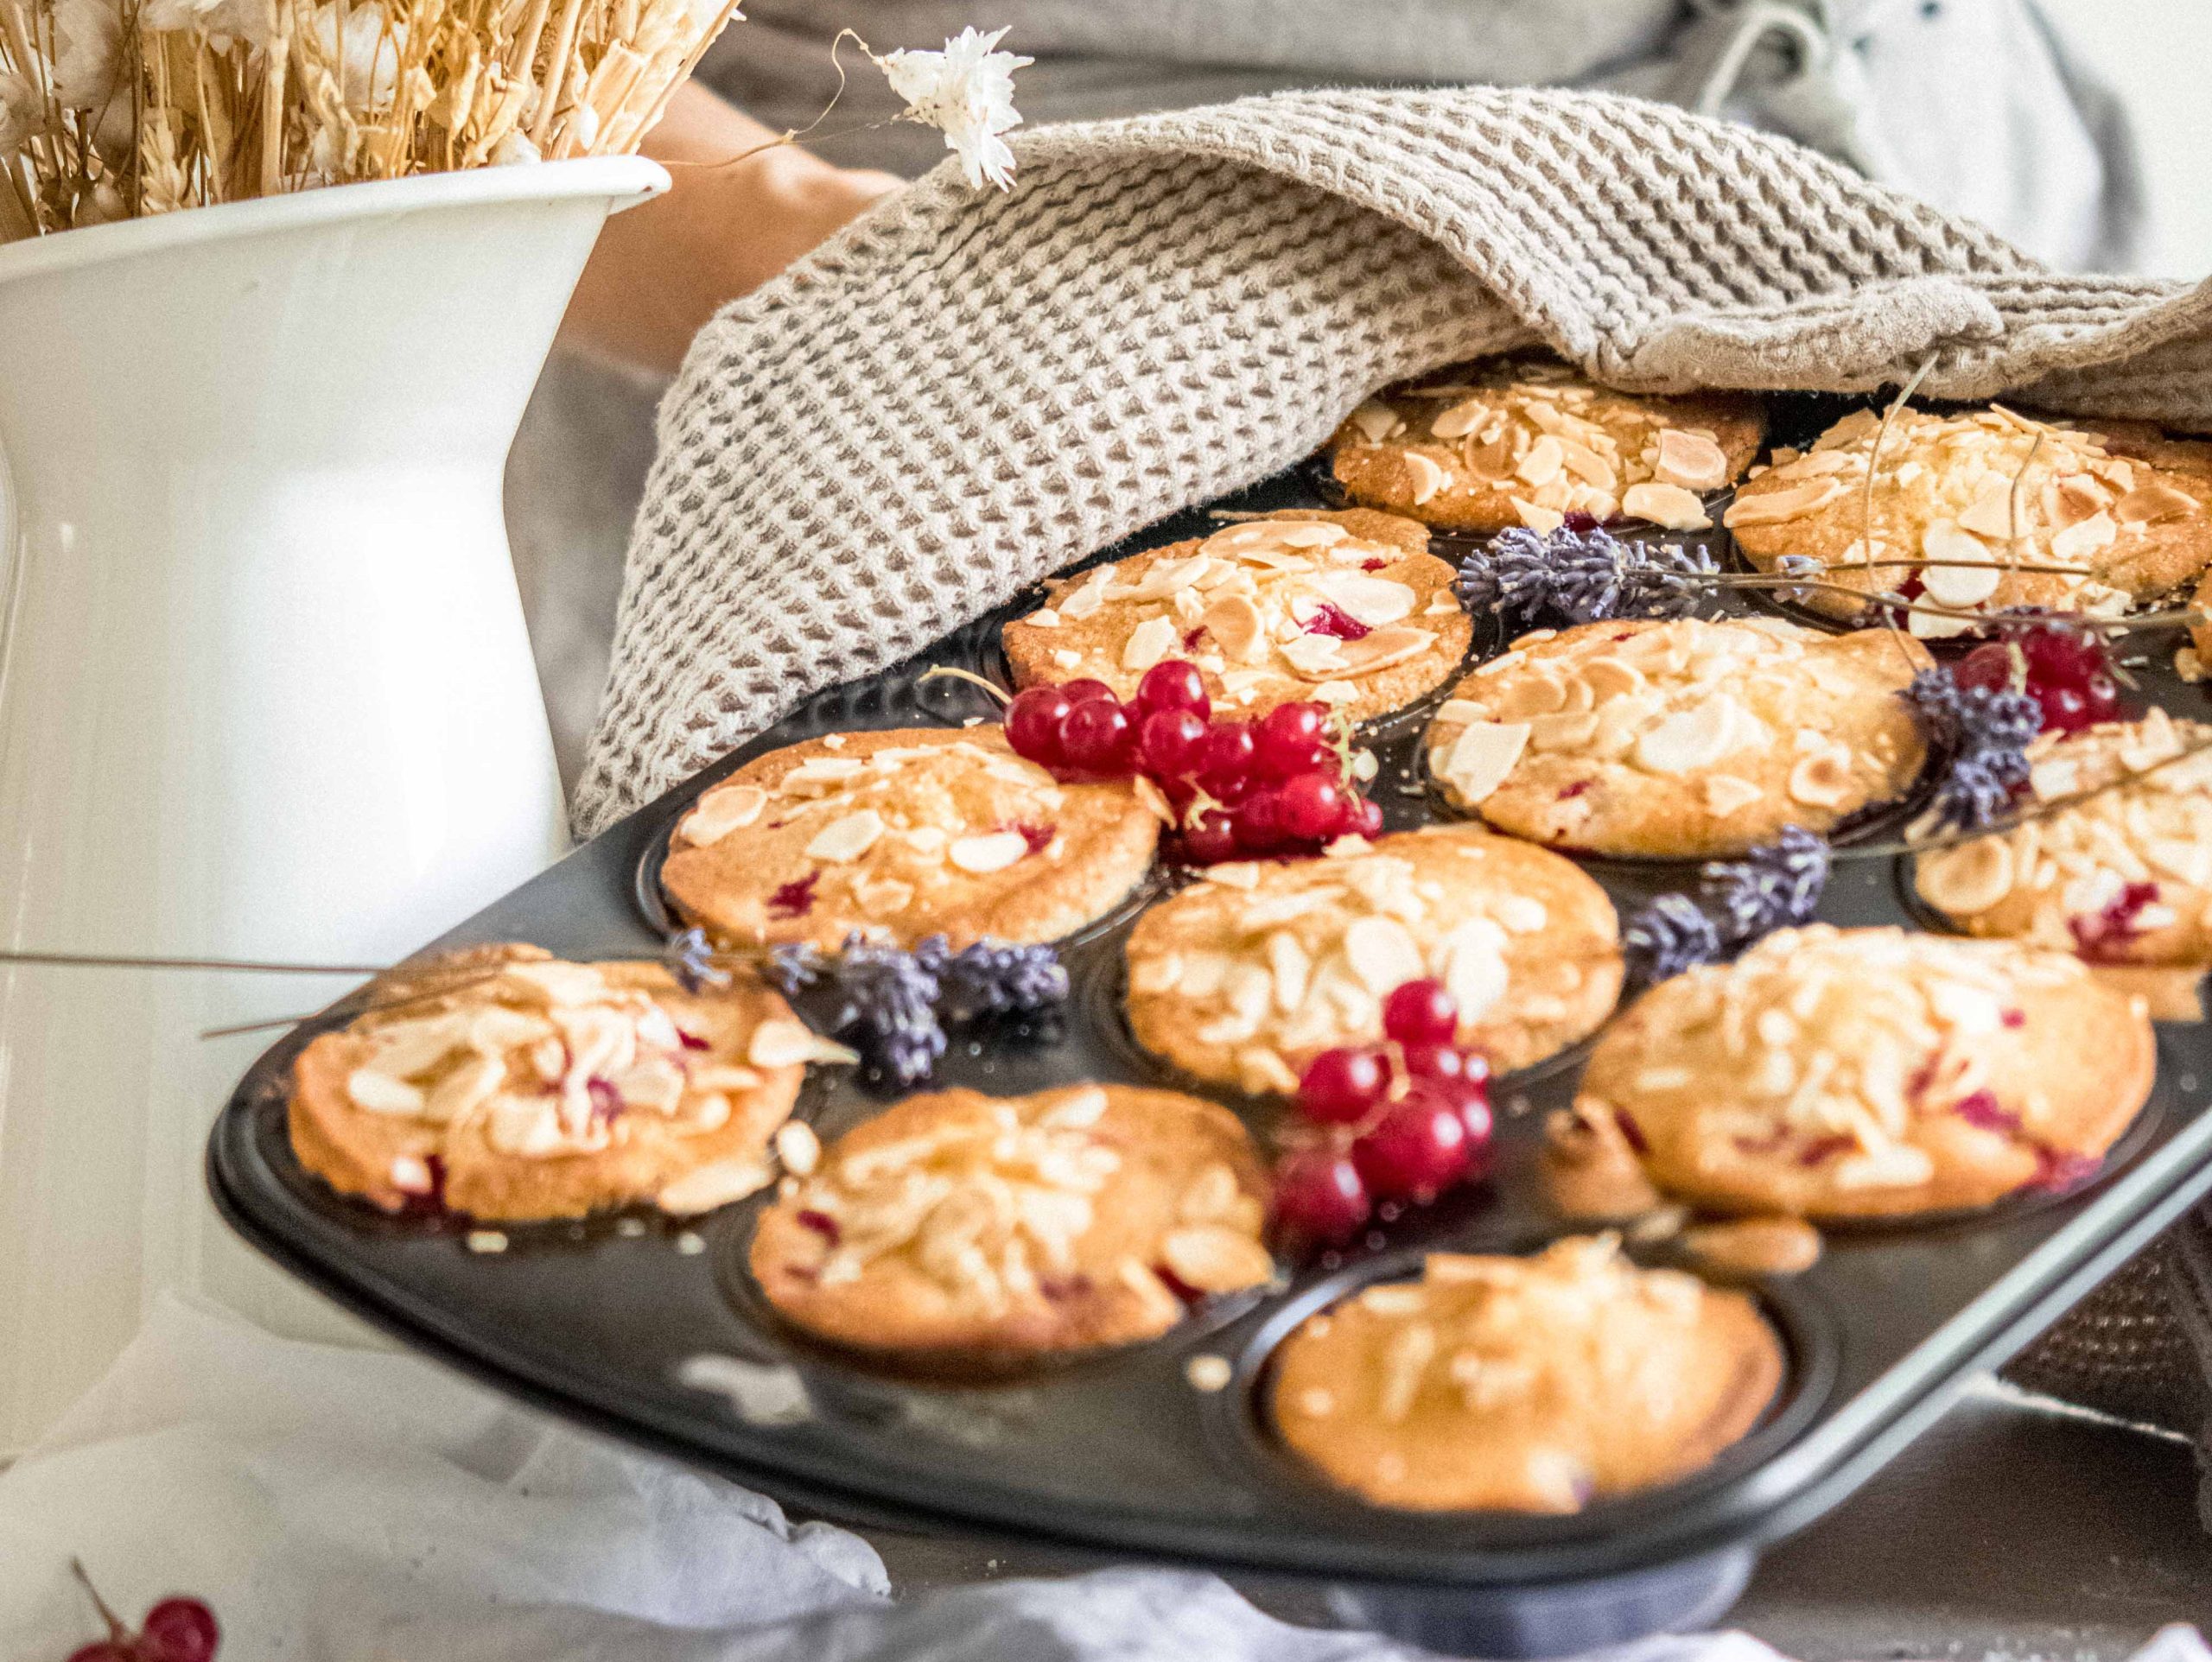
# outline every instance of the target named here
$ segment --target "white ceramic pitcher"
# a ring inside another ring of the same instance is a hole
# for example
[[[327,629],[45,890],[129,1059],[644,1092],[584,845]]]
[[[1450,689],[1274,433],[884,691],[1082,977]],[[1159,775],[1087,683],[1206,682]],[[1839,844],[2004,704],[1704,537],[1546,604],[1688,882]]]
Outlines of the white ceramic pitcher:
[[[404,954],[541,867],[566,847],[563,803],[501,519],[501,466],[570,292],[606,214],[665,189],[666,174],[642,158],[603,158],[413,178],[215,207],[0,245],[0,940],[16,950],[376,964]],[[108,1363],[162,1289],[200,1291],[291,1331],[326,1329],[336,1318],[229,1239],[204,1196],[200,1159],[208,1122],[267,1035],[203,1042],[201,1031],[316,1008],[347,985],[334,978],[0,966],[0,1455],[22,1445]]]

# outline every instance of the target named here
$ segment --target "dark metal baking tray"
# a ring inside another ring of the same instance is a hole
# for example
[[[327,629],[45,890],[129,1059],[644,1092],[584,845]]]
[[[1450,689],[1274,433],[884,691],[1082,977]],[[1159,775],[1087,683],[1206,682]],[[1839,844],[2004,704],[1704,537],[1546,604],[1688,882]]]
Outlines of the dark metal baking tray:
[[[1788,1385],[1762,1424],[1706,1471],[1662,1490],[1594,1504],[1576,1517],[1393,1514],[1333,1492],[1285,1459],[1255,1407],[1269,1348],[1302,1314],[1351,1285],[1405,1272],[1423,1248],[1521,1249],[1566,1231],[1541,1207],[1530,1169],[1542,1113],[1571,1095],[1581,1051],[1500,1083],[1497,1173],[1488,1183],[1396,1220],[1379,1246],[1143,1346],[989,1380],[925,1382],[861,1366],[779,1328],[752,1287],[744,1257],[761,1197],[686,1225],[646,1215],[506,1229],[504,1252],[471,1251],[464,1221],[385,1215],[330,1193],[298,1167],[283,1132],[283,1091],[290,1058],[311,1033],[344,1017],[344,1005],[275,1045],[244,1079],[210,1136],[208,1180],[225,1217],[264,1253],[397,1338],[540,1405],[840,1517],[1048,1538],[1108,1551],[1320,1577],[1342,1587],[1346,1614],[1434,1642],[1499,1653],[1548,1653],[1717,1614],[1734,1595],[1757,1548],[1832,1507],[1936,1418],[1965,1377],[2011,1354],[2212,1184],[2212,1029],[2164,1025],[2155,1097],[2098,1177],[2073,1193],[2021,1197],[1967,1216],[1834,1229],[1816,1268],[1762,1291],[1791,1358]],[[977,691],[918,676],[931,663],[995,671],[997,612],[904,666],[812,698],[786,720],[454,930],[439,945],[524,939],[576,959],[654,955],[661,943],[654,876],[667,828],[691,797],[746,757],[823,731],[967,720],[989,707]],[[1013,1094],[1075,1079],[1158,1082],[1170,1076],[1132,1044],[1119,1017],[1120,955],[1134,907],[1065,948],[1076,993],[1054,1027],[953,1044],[937,1080]],[[1835,923],[1911,923],[1902,873],[1886,855],[1840,856],[1821,914]],[[1444,815],[1421,783],[1417,718],[1381,727],[1376,791],[1393,829]],[[829,1139],[880,1109],[885,1099],[842,1069],[816,1069],[798,1110]],[[1584,861],[1622,906],[1694,880],[1691,863]],[[738,1358],[749,1406],[682,1380],[699,1355]],[[1232,508],[1319,502],[1313,474],[1298,470],[1237,496]],[[2152,696],[2178,712],[2202,700],[2153,664],[2138,671]],[[1195,1390],[1184,1364],[1206,1352],[1234,1365],[1227,1389]],[[1212,523],[1197,511],[1154,527],[1132,549],[1203,533]],[[1224,1096],[1264,1132],[1274,1109]]]

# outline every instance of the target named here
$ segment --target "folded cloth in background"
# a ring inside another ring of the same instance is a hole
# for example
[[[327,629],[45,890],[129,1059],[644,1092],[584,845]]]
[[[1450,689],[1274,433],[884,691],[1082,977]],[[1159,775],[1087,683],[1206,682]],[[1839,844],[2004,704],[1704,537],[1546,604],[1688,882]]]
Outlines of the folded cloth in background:
[[[792,1526],[766,1498],[557,1424],[415,1358],[277,1340],[225,1315],[174,1301],[164,1304],[113,1370],[35,1449],[0,1478],[0,1654],[12,1662],[58,1662],[95,1633],[92,1614],[67,1568],[76,1555],[126,1618],[172,1591],[206,1597],[223,1623],[226,1662],[1417,1662],[1423,1653],[1366,1635],[1295,1628],[1260,1614],[1215,1576],[1185,1571],[1122,1569],[1064,1580],[995,1582],[895,1604],[874,1550],[849,1532],[820,1524]],[[1775,1651],[1741,1633],[1645,1641],[1602,1652],[1605,1662],[1780,1662]],[[2212,1662],[2193,1630],[2164,1631],[2135,1662]]]

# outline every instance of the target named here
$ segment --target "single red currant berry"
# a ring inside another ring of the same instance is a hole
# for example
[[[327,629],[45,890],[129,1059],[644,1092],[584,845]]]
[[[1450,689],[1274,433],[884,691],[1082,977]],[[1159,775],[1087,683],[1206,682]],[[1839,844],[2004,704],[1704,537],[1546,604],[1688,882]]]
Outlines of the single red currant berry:
[[[143,1662],[213,1662],[219,1641],[219,1629],[211,1608],[200,1600],[187,1596],[172,1596],[158,1602],[148,1612],[142,1625],[140,1648]]]
[[[1478,1057],[1465,1057],[1465,1070],[1457,1081],[1439,1082],[1438,1088],[1447,1096],[1465,1129],[1470,1156],[1478,1158],[1486,1151],[1495,1125],[1487,1088],[1487,1069]]]
[[[2084,694],[2071,686],[2050,686],[2031,685],[2030,689],[2041,711],[2044,730],[2070,733],[2094,724]]]
[[[1236,841],[1239,848],[1251,853],[1263,853],[1276,848],[1281,838],[1281,799],[1273,790],[1259,790],[1248,795],[1233,810],[1233,821]]]
[[[1343,815],[1343,793],[1334,777],[1324,772],[1303,772],[1292,777],[1277,790],[1282,828],[1287,836],[1300,841],[1319,841],[1335,834]]]
[[[1456,1033],[1458,1017],[1457,1003],[1441,983],[1431,979],[1421,979],[1402,984],[1388,995],[1382,1005],[1382,1022],[1386,1035],[1404,1044],[1448,1044]]]
[[[1315,702],[1297,702],[1280,706],[1262,718],[1255,738],[1259,764],[1263,771],[1276,778],[1283,778],[1319,767],[1327,752],[1325,708]]]
[[[1199,779],[1203,787],[1223,802],[1233,802],[1246,790],[1252,774],[1256,747],[1251,727],[1241,722],[1216,722],[1209,728],[1199,766]]]
[[[2122,703],[2117,683],[2110,675],[2100,673],[2090,677],[2083,690],[2087,712],[2093,723],[2113,720],[2123,714]]]
[[[1090,773],[1108,775],[1128,771],[1134,746],[1129,717],[1118,703],[1106,700],[1089,700],[1077,704],[1069,714],[1061,728],[1063,758],[1069,767]]]
[[[1192,865],[1209,865],[1233,860],[1238,851],[1230,815],[1219,810],[1210,810],[1182,834],[1180,855]]]
[[[1371,799],[1362,798],[1357,800],[1357,820],[1350,828],[1348,834],[1371,839],[1382,834],[1382,813],[1380,804]]]
[[[1954,680],[1962,688],[1986,688],[1996,692],[2007,689],[2011,685],[2014,659],[2012,649],[2000,643],[1986,643],[1972,649],[1952,669]]]
[[[1300,1080],[1297,1100],[1300,1113],[1308,1120],[1323,1124],[1354,1124],[1363,1119],[1386,1095],[1391,1080],[1386,1058],[1372,1049],[1341,1047],[1323,1051],[1308,1064]]]
[[[1059,684],[1058,689],[1073,705],[1091,701],[1103,701],[1118,704],[1119,699],[1111,688],[1103,682],[1091,678],[1083,678]]]
[[[1367,1220],[1372,1206],[1365,1186],[1351,1159],[1333,1148],[1318,1147],[1291,1153],[1276,1169],[1273,1212],[1280,1231],[1295,1240],[1319,1244],[1340,1242],[1351,1237]]]
[[[1166,660],[1156,664],[1144,674],[1137,689],[1135,703],[1145,712],[1190,711],[1203,723],[1211,715],[1211,701],[1201,673],[1194,664],[1180,660]]]
[[[1027,689],[1017,695],[1007,710],[1004,726],[1008,743],[1018,755],[1048,766],[1061,760],[1061,728],[1073,705],[1062,688],[1042,686]]]
[[[1190,709],[1156,709],[1143,717],[1140,733],[1139,752],[1146,771],[1159,781],[1178,780],[1195,771],[1205,746],[1208,731],[1204,719]]]
[[[1430,1200],[1465,1175],[1470,1160],[1465,1123],[1457,1105],[1427,1090],[1418,1089],[1387,1110],[1375,1126],[1353,1142],[1351,1158],[1370,1195],[1382,1199]]]
[[[1425,1041],[1402,1042],[1401,1047],[1405,1071],[1414,1079],[1456,1082],[1463,1076],[1465,1059],[1465,1054],[1451,1044]]]

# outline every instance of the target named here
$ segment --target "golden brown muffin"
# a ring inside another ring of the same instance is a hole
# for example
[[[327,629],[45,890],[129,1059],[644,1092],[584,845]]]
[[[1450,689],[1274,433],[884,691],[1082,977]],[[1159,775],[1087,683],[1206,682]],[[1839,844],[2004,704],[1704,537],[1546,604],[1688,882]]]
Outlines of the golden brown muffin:
[[[1603,622],[1527,636],[1463,681],[1435,716],[1428,734],[1429,766],[1449,800],[1510,834],[1558,847],[1613,854],[1692,857],[1740,851],[1770,841],[1789,823],[1825,832],[1857,809],[1903,795],[1922,768],[1925,745],[1902,691],[1932,661],[1918,644],[1879,630],[1830,635],[1776,619]]]
[[[1751,1299],[1678,1272],[1640,1270],[1621,1255],[1612,1237],[1567,1237],[1530,1258],[1430,1254],[1421,1282],[1376,1285],[1303,1323],[1274,1357],[1270,1399],[1274,1423],[1291,1449],[1333,1482],[1382,1506],[1414,1510],[1578,1511],[1592,1497],[1625,1494],[1677,1480],[1700,1469],[1755,1425],[1783,1379],[1782,1346]]]
[[[791,1111],[808,1058],[836,1052],[813,1037],[773,992],[742,976],[728,990],[688,994],[656,963],[568,963],[519,946],[444,982],[447,991],[385,1005],[311,1042],[296,1060],[288,1116],[292,1145],[302,1164],[336,1189],[392,1209],[433,1202],[486,1221],[566,1218],[645,1202],[684,1215],[725,1203],[769,1182],[765,1145]]]
[[[1409,705],[1443,682],[1465,657],[1472,624],[1452,594],[1453,568],[1427,552],[1428,531],[1413,520],[1364,510],[1346,512],[1286,511],[1262,520],[1230,525],[1204,539],[1170,544],[1051,585],[1046,606],[1004,626],[1003,642],[1018,687],[1094,677],[1128,700],[1147,669],[1170,658],[1193,662],[1222,714],[1255,717],[1283,703],[1313,699],[1363,720]]]
[[[1862,593],[1893,590],[1953,608],[1976,611],[2021,605],[2103,615],[2164,593],[2196,577],[2212,555],[2212,445],[2152,440],[2089,423],[2046,423],[1996,406],[1954,416],[1901,410],[1884,441],[1872,497],[1872,555],[1866,549],[1867,467],[1880,417],[1860,409],[1834,425],[1803,454],[1777,452],[1778,464],[1740,486],[1724,521],[1753,564],[1772,570],[1783,555],[1811,555],[1828,568],[1824,580]],[[1966,632],[1969,620],[1912,613],[1906,621],[1912,633],[1931,638]],[[1814,592],[1808,604],[1834,617],[1856,617],[1865,604],[1847,596]],[[2067,573],[2006,572],[2007,562],[2065,565]],[[1868,561],[1965,562],[1945,567],[1869,564]]]
[[[804,742],[756,758],[702,796],[675,828],[661,884],[677,912],[729,942],[748,944],[800,942],[834,949],[855,929],[906,947],[940,932],[957,948],[986,936],[1017,943],[1052,941],[1098,918],[1128,895],[1151,865],[1165,803],[1127,780],[1060,785],[1046,769],[1014,755],[999,726],[849,733]]]
[[[910,1098],[837,1140],[811,1176],[761,1216],[750,1254],[753,1274],[778,1312],[795,1324],[835,1343],[920,1359],[1041,1354],[1154,1338],[1184,1319],[1185,1297],[1242,1291],[1268,1282],[1274,1265],[1260,1239],[1268,1195],[1264,1169],[1242,1124],[1224,1108],[1183,1094],[1121,1086],[1072,1085],[1007,1100],[958,1089]]]
[[[1974,936],[2017,939],[2072,952],[2096,963],[2176,967],[2212,963],[2212,724],[2173,720],[2155,707],[2139,721],[2106,723],[2070,734],[2044,733],[2030,746],[2031,797],[2044,802],[2094,791],[2090,799],[1917,860],[1914,879],[1920,897],[1956,926]],[[2134,773],[2145,773],[2136,783],[2113,784]]]
[[[2008,942],[1972,942],[1888,928],[1846,929],[1815,925],[1771,935],[1732,964],[1700,967],[1661,983],[1637,1000],[1600,1040],[1586,1070],[1575,1112],[1589,1121],[1612,1115],[1660,1188],[1684,1200],[1725,1210],[1823,1218],[1905,1215],[1983,1205],[2029,1185],[2070,1183],[2094,1166],[2146,1101],[2156,1064],[2152,1029],[2139,1001],[2101,985],[2076,958]]]
[[[1138,1043],[1193,1076],[1254,1092],[1293,1092],[1302,1068],[1323,1050],[1380,1039],[1382,999],[1403,982],[1433,976],[1448,986],[1459,1008],[1459,1044],[1480,1050],[1499,1071],[1529,1066],[1591,1033],[1615,1005],[1624,974],[1616,916],[1605,891],[1567,860],[1473,827],[1437,827],[1382,837],[1370,847],[1349,839],[1318,860],[1212,866],[1200,882],[1147,911],[1128,941],[1128,1018]]]
[[[1601,521],[1624,517],[1679,530],[1702,530],[1711,524],[1700,498],[1740,477],[1757,453],[1764,426],[1758,402],[1741,393],[1667,397],[1627,394],[1597,385],[1554,358],[1512,358],[1441,371],[1414,385],[1386,391],[1357,409],[1331,441],[1334,474],[1354,500],[1413,517],[1439,527],[1491,533],[1516,524],[1554,530],[1567,512],[1585,512]]]

